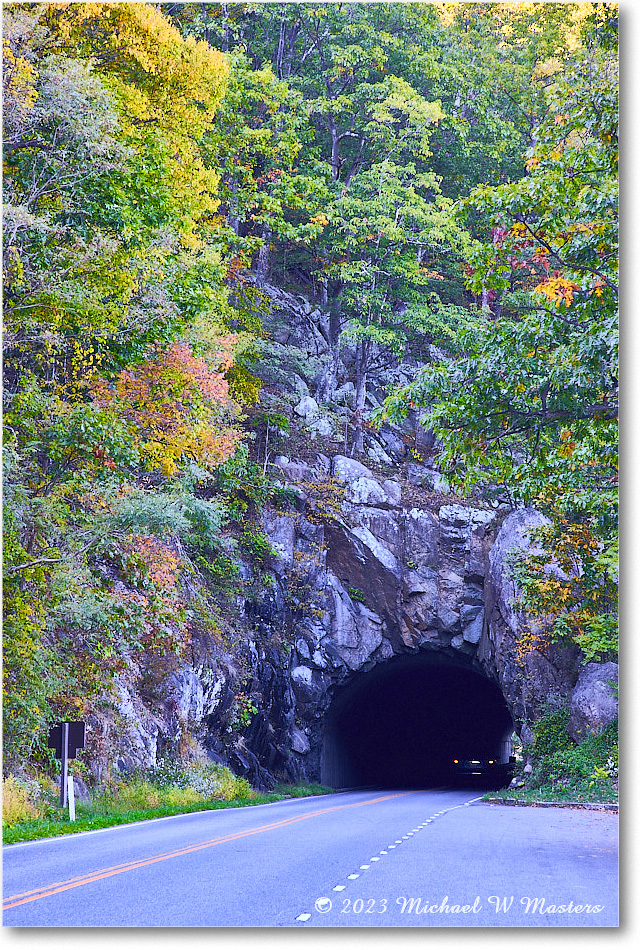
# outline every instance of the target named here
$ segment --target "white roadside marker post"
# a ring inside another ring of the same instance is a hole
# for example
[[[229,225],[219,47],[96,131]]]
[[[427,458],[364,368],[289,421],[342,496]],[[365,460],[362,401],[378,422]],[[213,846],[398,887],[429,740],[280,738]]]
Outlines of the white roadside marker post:
[[[75,801],[73,780],[73,776],[70,774],[68,774],[67,779],[68,791],[68,795],[69,815],[70,821],[76,821],[75,805]]]

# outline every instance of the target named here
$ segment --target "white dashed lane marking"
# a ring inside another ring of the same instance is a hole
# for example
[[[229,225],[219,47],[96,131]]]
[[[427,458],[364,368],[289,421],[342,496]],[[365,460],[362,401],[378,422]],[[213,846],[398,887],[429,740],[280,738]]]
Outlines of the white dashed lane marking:
[[[477,798],[445,810],[436,813],[422,823],[416,828],[410,831],[400,839],[397,839],[394,844],[388,845],[386,849],[380,851],[378,855],[385,856],[403,842],[413,836],[433,821],[449,812],[461,807],[468,806],[481,799]],[[294,919],[300,922],[306,922],[311,918],[311,913],[303,913]],[[336,885],[331,889],[336,892],[340,892],[346,889],[346,885]],[[357,873],[352,873],[347,875],[348,880],[357,880],[361,875]],[[360,866],[359,870],[364,871],[370,868],[371,864],[365,864]],[[369,859],[371,862],[380,861],[379,856],[375,856]]]

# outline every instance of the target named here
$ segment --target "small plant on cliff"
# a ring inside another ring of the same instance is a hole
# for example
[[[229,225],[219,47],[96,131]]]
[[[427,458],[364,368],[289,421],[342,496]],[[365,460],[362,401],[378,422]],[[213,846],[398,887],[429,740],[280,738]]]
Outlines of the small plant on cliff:
[[[253,716],[258,713],[258,709],[249,697],[245,693],[241,692],[235,696],[232,711],[227,729],[230,732],[238,732],[250,725]]]
[[[245,552],[255,561],[262,564],[271,557],[275,556],[276,552],[263,532],[257,527],[253,525],[246,525],[241,536],[240,543]]]
[[[351,599],[358,602],[365,604],[366,600],[364,592],[360,589],[352,587],[348,587],[348,592]]]
[[[308,499],[307,512],[307,519],[315,524],[322,524],[328,521],[333,521],[341,517],[341,507],[346,491],[345,486],[333,477],[328,477],[314,482],[303,482],[301,486]]]

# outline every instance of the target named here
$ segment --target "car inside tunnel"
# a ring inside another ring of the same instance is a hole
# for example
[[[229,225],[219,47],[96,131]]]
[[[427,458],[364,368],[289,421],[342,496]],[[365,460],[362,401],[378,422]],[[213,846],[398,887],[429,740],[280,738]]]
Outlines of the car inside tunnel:
[[[506,784],[513,721],[500,688],[483,674],[437,652],[396,657],[368,672],[359,674],[335,695],[327,715],[321,765],[321,781],[334,788],[373,786],[387,788],[416,788],[447,784],[453,786],[471,784],[470,779],[489,786]],[[462,770],[462,763],[486,762],[486,768],[472,765],[472,775]]]

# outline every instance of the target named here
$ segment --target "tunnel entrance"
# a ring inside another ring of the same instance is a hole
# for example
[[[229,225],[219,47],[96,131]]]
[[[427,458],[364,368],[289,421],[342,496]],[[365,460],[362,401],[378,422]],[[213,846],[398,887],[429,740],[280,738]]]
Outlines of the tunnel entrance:
[[[335,696],[328,713],[321,763],[321,781],[335,788],[367,786],[390,787],[425,787],[437,784],[463,785],[469,783],[454,761],[491,759],[508,762],[513,721],[499,687],[484,675],[440,653],[400,656],[358,675]]]

